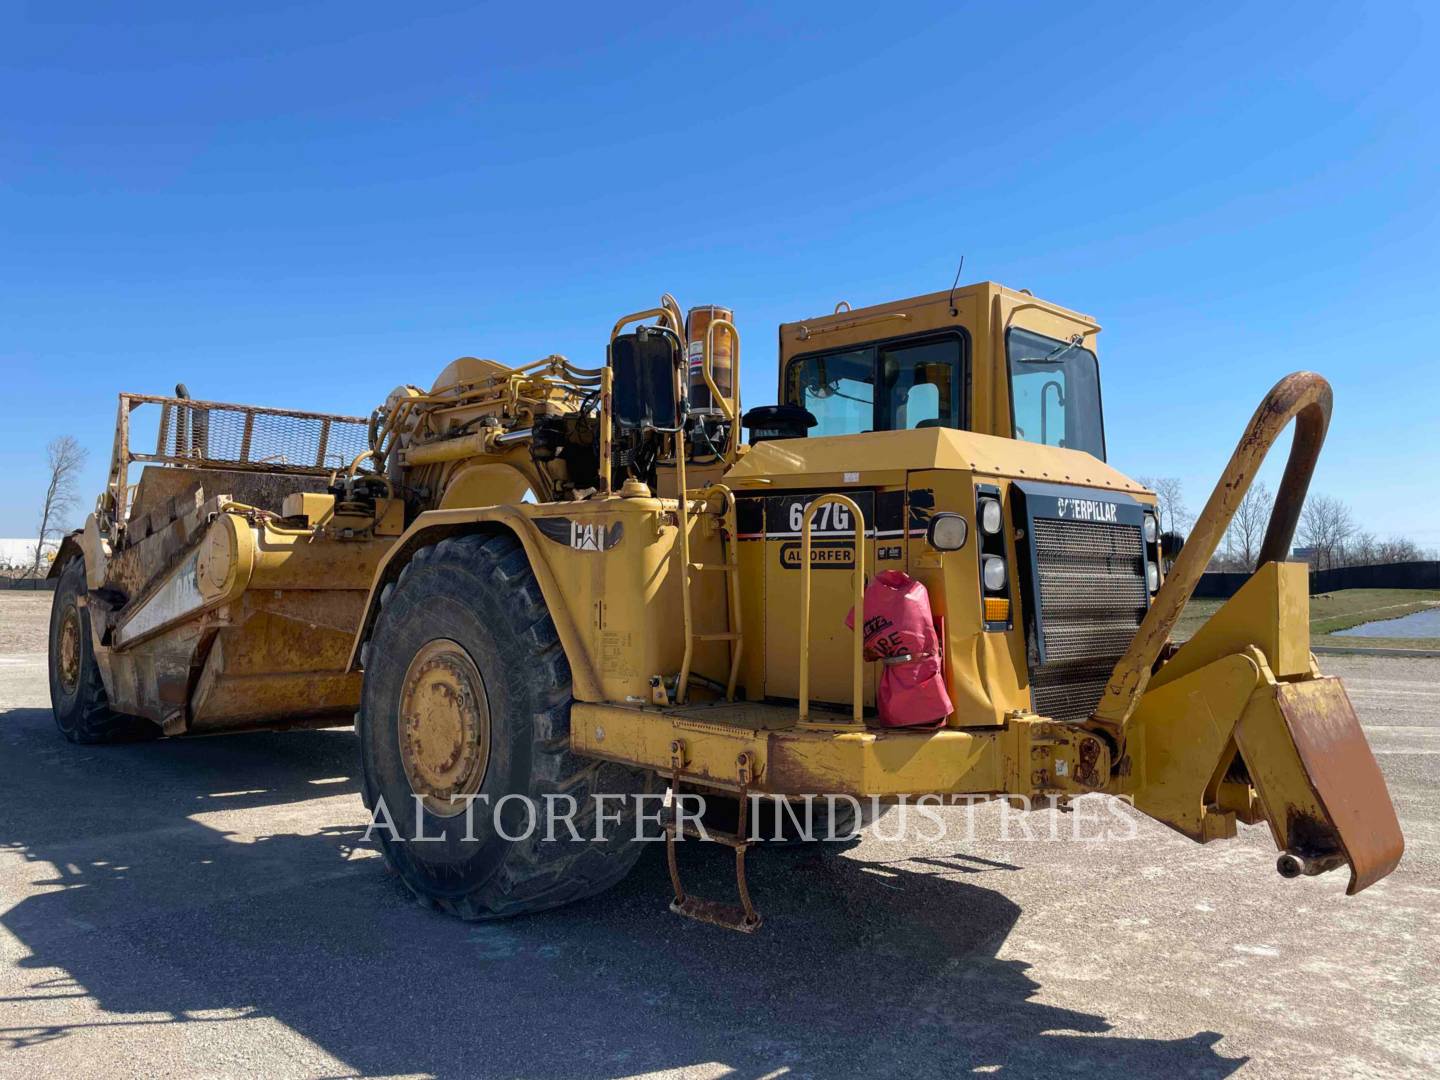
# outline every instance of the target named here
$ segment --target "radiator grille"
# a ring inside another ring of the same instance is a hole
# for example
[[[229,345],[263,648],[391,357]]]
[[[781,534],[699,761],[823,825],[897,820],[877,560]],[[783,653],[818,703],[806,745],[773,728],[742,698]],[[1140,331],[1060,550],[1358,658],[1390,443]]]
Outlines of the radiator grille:
[[[1031,553],[1036,569],[1038,631],[1043,642],[1043,663],[1034,663],[1031,674],[1032,702],[1036,712],[1062,720],[1081,720],[1094,710],[1113,666],[1128,647],[1146,611],[1147,601],[1143,544],[1139,526],[1037,518],[1033,520]]]

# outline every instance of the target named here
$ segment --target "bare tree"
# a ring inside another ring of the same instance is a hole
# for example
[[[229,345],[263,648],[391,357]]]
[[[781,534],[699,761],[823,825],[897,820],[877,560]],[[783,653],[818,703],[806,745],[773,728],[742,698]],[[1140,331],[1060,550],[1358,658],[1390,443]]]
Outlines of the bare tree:
[[[1248,490],[1239,505],[1227,532],[1230,550],[1229,560],[1237,564],[1236,569],[1247,570],[1255,569],[1265,531],[1268,525],[1273,505],[1273,495],[1263,481],[1256,480]]]
[[[1347,541],[1356,533],[1356,525],[1348,507],[1338,499],[1316,493],[1308,498],[1301,514],[1299,535],[1302,545],[1311,549],[1316,568],[1327,569],[1342,562]]]
[[[54,438],[46,447],[49,473],[49,479],[41,515],[33,569],[38,574],[43,558],[47,539],[64,531],[64,520],[75,508],[78,502],[77,483],[79,473],[89,454],[72,435]]]
[[[1160,522],[1162,530],[1182,535],[1186,532],[1194,520],[1184,501],[1182,482],[1176,477],[1138,477],[1139,482],[1156,493]]]
[[[1372,565],[1381,561],[1378,556],[1380,544],[1375,535],[1367,530],[1357,530],[1345,545],[1345,562],[1349,565]]]
[[[1379,563],[1391,563],[1421,561],[1426,557],[1424,551],[1413,541],[1407,538],[1393,536],[1376,544],[1372,561]]]

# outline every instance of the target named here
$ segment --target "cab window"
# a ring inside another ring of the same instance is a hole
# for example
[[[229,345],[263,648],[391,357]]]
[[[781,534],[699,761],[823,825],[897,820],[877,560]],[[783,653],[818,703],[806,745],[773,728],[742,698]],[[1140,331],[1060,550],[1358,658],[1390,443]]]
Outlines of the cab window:
[[[1081,345],[1079,338],[1064,341],[1016,328],[1007,332],[1006,343],[1009,370],[1014,438],[1085,451],[1104,461],[1105,453],[1098,367],[1095,354]]]
[[[906,339],[794,358],[786,368],[786,401],[807,408],[818,421],[810,435],[817,436],[938,426],[957,428],[965,427],[963,407],[965,340],[958,334],[920,339]]]

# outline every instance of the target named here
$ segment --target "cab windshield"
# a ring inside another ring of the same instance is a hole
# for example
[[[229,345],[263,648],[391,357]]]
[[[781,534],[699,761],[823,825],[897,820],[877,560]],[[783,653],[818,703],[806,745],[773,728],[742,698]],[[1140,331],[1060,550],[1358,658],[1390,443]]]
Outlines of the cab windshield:
[[[797,357],[786,366],[785,400],[809,410],[818,422],[809,434],[819,436],[939,426],[955,428],[965,427],[963,408],[965,338],[954,333],[935,337],[913,338]]]
[[[1015,438],[1048,445],[1083,450],[1104,461],[1105,451],[1098,368],[1095,354],[1080,344],[1080,339],[1058,340],[1015,327],[1007,332],[1006,339]]]

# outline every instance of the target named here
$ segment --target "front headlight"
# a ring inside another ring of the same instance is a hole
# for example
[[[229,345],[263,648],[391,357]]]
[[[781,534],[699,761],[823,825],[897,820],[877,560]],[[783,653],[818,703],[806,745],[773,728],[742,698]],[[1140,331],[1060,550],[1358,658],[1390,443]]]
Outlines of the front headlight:
[[[1143,531],[1144,539],[1147,544],[1153,544],[1157,541],[1159,531],[1157,519],[1152,515],[1146,514],[1144,518]]]
[[[941,551],[954,551],[964,547],[968,534],[968,525],[966,519],[955,513],[938,513],[933,515],[927,529],[927,541],[934,548]]]
[[[1147,561],[1146,566],[1146,574],[1147,584],[1150,592],[1155,592],[1159,589],[1160,579],[1159,572],[1157,564],[1152,561]]]
[[[1003,589],[1006,583],[1006,569],[1004,559],[997,556],[985,557],[982,572],[982,580],[986,589],[992,591],[999,591]]]
[[[979,521],[981,529],[988,535],[996,535],[1001,531],[1002,523],[1002,516],[1000,503],[994,499],[981,499],[979,506]]]

